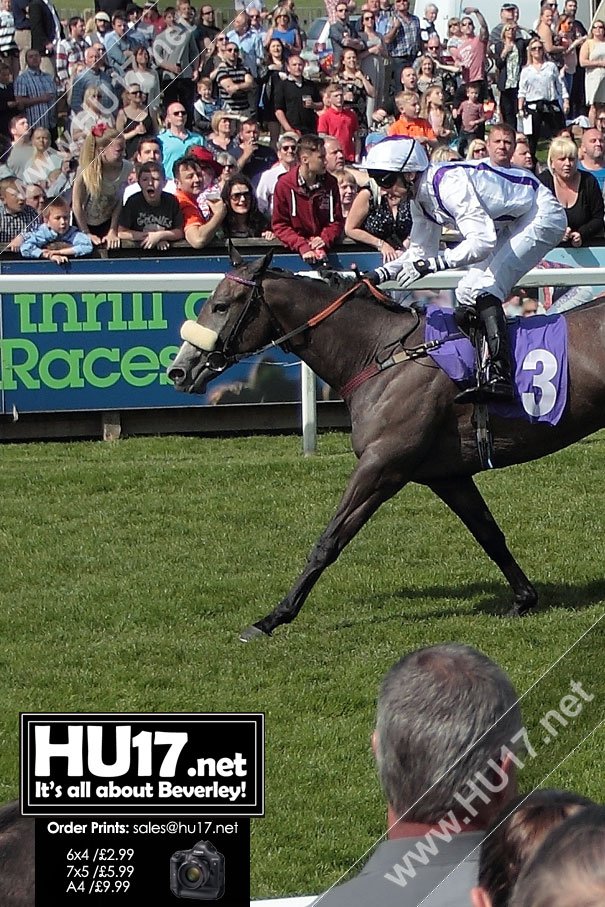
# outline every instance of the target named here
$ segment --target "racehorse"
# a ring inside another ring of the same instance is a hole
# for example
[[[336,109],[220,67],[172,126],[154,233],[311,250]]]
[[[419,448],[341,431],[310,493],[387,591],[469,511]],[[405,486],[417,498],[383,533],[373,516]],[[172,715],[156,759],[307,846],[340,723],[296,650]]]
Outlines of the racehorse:
[[[411,481],[428,486],[462,521],[508,581],[514,594],[510,615],[523,615],[537,605],[537,592],[511,554],[503,534],[472,478],[482,469],[477,447],[472,406],[453,403],[458,387],[430,358],[403,351],[421,347],[424,341],[424,319],[413,311],[376,301],[363,283],[350,284],[343,295],[327,282],[270,269],[271,253],[248,264],[232,253],[233,272],[228,273],[202,308],[197,320],[183,325],[183,343],[167,375],[181,391],[203,393],[209,381],[236,361],[273,343],[295,353],[332,387],[341,391],[351,414],[353,449],[358,462],[334,515],[310,553],[305,568],[285,597],[270,613],[242,632],[242,642],[272,631],[295,618],[324,569],[333,562],[380,505]],[[605,301],[590,303],[567,313],[569,366],[568,399],[563,415],[557,426],[491,416],[496,468],[541,458],[586,436],[605,425]]]

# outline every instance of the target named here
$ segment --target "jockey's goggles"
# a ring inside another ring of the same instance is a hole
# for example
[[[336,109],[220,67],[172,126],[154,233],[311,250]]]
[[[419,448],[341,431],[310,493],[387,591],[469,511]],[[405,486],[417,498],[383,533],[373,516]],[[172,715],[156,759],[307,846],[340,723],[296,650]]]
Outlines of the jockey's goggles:
[[[402,174],[398,171],[369,170],[370,175],[375,181],[380,188],[389,189],[393,187]]]

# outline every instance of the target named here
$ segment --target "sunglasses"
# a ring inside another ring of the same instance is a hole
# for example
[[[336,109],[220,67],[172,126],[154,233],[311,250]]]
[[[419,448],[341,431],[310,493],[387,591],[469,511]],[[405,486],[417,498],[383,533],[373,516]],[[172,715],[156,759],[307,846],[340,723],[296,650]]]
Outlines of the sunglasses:
[[[285,151],[289,151],[293,152],[296,151],[296,145],[281,145],[281,150]]]
[[[177,111],[172,111],[172,114],[175,115],[182,116],[186,115],[186,111],[184,110],[175,110]]]
[[[246,191],[235,192],[230,195],[230,199],[234,201],[242,200],[246,200],[250,199],[251,195],[250,190],[244,190]]]
[[[389,189],[393,187],[397,181],[400,175],[399,172],[385,171],[370,171],[370,174],[380,188]]]

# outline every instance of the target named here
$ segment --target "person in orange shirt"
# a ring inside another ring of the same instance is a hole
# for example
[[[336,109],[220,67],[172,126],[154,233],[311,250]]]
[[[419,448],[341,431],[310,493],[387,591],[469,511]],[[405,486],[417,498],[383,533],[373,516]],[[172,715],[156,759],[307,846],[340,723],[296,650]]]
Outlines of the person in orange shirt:
[[[214,237],[226,214],[226,206],[219,197],[215,200],[207,199],[207,203],[211,213],[210,219],[206,219],[197,201],[203,187],[202,169],[201,162],[186,156],[175,162],[173,170],[176,188],[176,196],[184,218],[183,227],[186,241],[194,248],[198,249],[207,245]]]
[[[395,96],[395,104],[400,113],[399,117],[389,128],[389,136],[398,135],[407,136],[415,139],[430,149],[437,145],[437,138],[428,120],[420,117],[420,98],[417,93],[410,91],[402,91]]]

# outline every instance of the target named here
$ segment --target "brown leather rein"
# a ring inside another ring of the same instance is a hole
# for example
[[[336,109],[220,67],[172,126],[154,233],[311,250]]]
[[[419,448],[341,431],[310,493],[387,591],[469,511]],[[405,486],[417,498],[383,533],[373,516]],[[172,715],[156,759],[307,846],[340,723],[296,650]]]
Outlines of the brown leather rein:
[[[280,346],[301,333],[318,325],[333,314],[363,286],[367,288],[373,297],[382,303],[391,303],[389,297],[382,293],[366,278],[362,278],[348,290],[334,300],[318,313],[310,318],[300,326],[270,342],[258,350],[245,354],[245,357],[233,357],[233,361],[253,355],[257,355],[272,347]],[[437,340],[427,342],[409,350],[405,349],[393,354],[381,362],[375,362],[365,368],[346,383],[339,391],[344,399],[368,379],[377,375],[386,369],[405,361],[410,361],[427,356],[430,351],[439,347],[444,341]],[[257,292],[260,288],[258,283],[246,279],[234,274],[226,274],[227,278],[247,286],[254,287]],[[236,328],[234,328],[229,339],[231,340]],[[261,289],[260,295],[264,302]],[[241,323],[241,317],[236,327]]]

